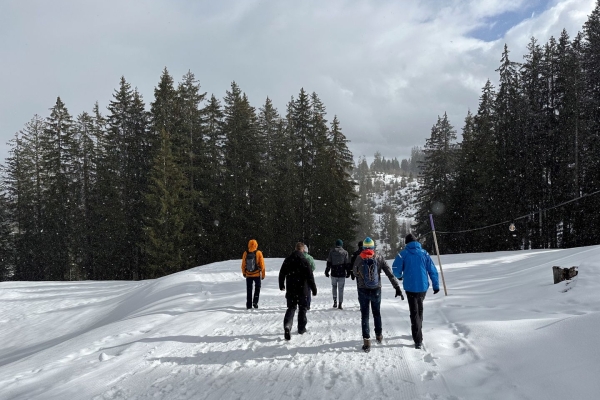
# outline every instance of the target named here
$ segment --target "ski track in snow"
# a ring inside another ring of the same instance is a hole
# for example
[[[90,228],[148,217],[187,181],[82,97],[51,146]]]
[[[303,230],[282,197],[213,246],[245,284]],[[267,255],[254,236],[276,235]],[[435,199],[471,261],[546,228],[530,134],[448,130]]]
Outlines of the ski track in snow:
[[[277,274],[282,259],[267,259],[267,277],[263,282],[259,309],[245,309],[245,282],[239,271],[239,259],[199,267],[160,279],[140,282],[5,283],[0,295],[3,306],[0,333],[6,344],[0,351],[0,399],[91,399],[95,400],[124,399],[351,399],[355,398],[388,399],[460,400],[474,398],[505,399],[532,398],[530,389],[515,381],[515,372],[497,360],[503,354],[483,345],[482,338],[503,343],[518,337],[512,331],[539,335],[561,327],[572,318],[600,311],[598,304],[580,299],[578,288],[589,294],[588,280],[576,280],[560,285],[540,284],[538,293],[561,294],[566,287],[573,288],[547,308],[543,297],[534,304],[526,297],[532,281],[519,282],[524,273],[548,268],[556,259],[570,263],[570,252],[566,251],[558,258],[551,251],[487,255],[504,271],[492,279],[486,271],[474,273],[486,262],[481,255],[462,255],[461,262],[444,266],[448,282],[453,282],[449,297],[429,292],[425,300],[422,350],[413,349],[407,303],[393,297],[393,288],[383,276],[382,312],[384,343],[374,341],[374,327],[371,315],[372,352],[363,353],[360,317],[355,281],[347,280],[343,310],[333,309],[330,281],[322,275],[326,263],[317,260],[316,280],[319,291],[308,314],[307,334],[297,334],[297,312],[290,342],[283,339],[284,293],[278,290]],[[593,251],[588,257],[595,260],[596,248],[578,250],[578,256]],[[512,290],[506,301],[497,292]],[[476,296],[477,302],[464,302],[465,296]],[[469,279],[452,280],[453,273]],[[595,363],[581,363],[593,371]],[[600,274],[583,268],[583,273]],[[488,322],[481,315],[493,316]],[[70,295],[60,296],[67,289]]]

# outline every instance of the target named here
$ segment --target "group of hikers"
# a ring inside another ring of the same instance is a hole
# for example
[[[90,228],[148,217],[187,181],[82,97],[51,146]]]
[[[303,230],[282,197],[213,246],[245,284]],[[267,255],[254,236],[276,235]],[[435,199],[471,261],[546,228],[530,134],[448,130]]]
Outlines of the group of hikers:
[[[370,328],[370,312],[373,314],[375,337],[378,343],[383,342],[383,332],[380,308],[381,300],[381,271],[385,273],[395,290],[395,296],[405,300],[398,281],[402,280],[409,307],[412,336],[416,350],[422,348],[423,301],[431,282],[434,294],[439,293],[439,283],[437,270],[431,258],[411,233],[405,237],[405,248],[395,258],[391,269],[382,255],[376,252],[374,240],[369,237],[358,243],[358,250],[350,256],[343,246],[343,241],[339,238],[327,257],[325,275],[331,279],[333,300],[333,308],[342,310],[345,282],[346,278],[356,279],[361,316],[363,343],[362,349],[368,353],[371,347]],[[279,273],[279,289],[286,292],[287,309],[284,318],[284,338],[289,341],[296,311],[298,309],[298,334],[306,333],[307,317],[307,310],[310,310],[311,296],[317,296],[317,289],[314,277],[315,265],[313,257],[309,255],[307,245],[298,241],[293,252],[284,260]],[[256,240],[252,239],[242,257],[242,274],[246,278],[247,296],[246,309],[258,308],[261,282],[265,277],[265,267],[264,258]]]

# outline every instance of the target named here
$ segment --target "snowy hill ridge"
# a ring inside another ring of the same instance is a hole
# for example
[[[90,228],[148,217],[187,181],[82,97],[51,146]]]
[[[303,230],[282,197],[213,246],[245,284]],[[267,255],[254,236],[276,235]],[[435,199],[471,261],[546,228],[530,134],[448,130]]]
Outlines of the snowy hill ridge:
[[[354,281],[346,280],[345,310],[332,310],[331,284],[324,276],[325,261],[317,261],[316,281],[319,291],[308,314],[308,333],[299,336],[294,330],[290,342],[283,340],[284,293],[278,289],[277,275],[283,259],[266,259],[267,270],[258,310],[245,310],[245,284],[240,272],[240,259],[198,267],[159,279],[136,282],[0,282],[0,399],[329,399],[566,399],[595,398],[600,388],[600,349],[596,335],[600,327],[600,245],[582,248],[451,255],[441,256],[449,295],[427,293],[424,316],[424,350],[413,349],[407,303],[394,298],[393,289],[384,276],[382,308],[384,344],[374,345],[369,355],[360,351],[361,339],[360,317]],[[579,275],[571,281],[553,285],[551,267],[579,266]]]

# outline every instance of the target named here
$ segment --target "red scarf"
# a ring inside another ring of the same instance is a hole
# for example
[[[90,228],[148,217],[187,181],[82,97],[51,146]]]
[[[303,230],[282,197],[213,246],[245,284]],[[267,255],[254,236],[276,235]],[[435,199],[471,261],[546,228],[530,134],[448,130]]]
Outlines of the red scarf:
[[[374,250],[372,249],[364,249],[360,254],[360,256],[362,259],[373,258],[375,254]]]

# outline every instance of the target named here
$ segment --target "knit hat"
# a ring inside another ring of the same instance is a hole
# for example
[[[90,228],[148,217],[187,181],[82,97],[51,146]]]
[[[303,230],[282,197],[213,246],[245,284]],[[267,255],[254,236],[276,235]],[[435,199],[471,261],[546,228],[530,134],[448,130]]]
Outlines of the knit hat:
[[[307,253],[309,252],[308,246],[306,245],[304,245],[304,252]]]
[[[363,243],[362,244],[364,249],[373,249],[375,246],[373,239],[369,238],[371,237],[366,237],[363,241]]]
[[[341,239],[337,239],[335,243],[336,248],[337,247],[339,247],[343,246],[343,241]]]
[[[416,240],[413,235],[409,233],[405,238],[405,244],[407,244],[411,242],[416,241]]]

